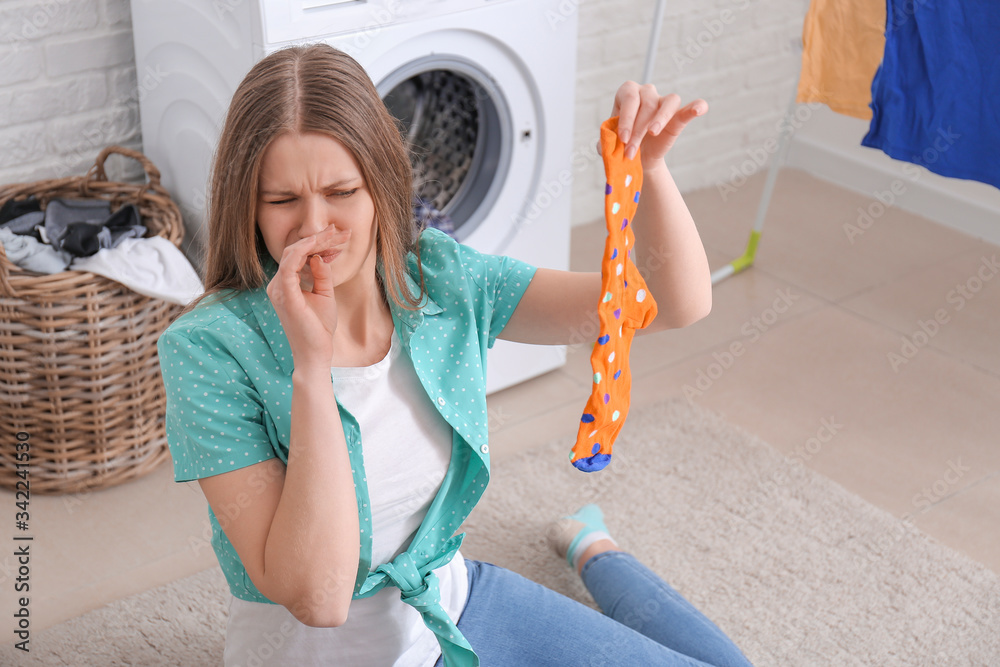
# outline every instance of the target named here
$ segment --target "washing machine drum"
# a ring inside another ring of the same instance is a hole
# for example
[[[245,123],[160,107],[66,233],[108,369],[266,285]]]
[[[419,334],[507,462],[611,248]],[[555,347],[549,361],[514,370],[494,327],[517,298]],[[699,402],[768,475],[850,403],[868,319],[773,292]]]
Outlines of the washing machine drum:
[[[436,68],[396,75],[388,91],[382,95],[389,112],[397,119],[410,152],[415,196],[424,208],[441,212],[448,220],[439,226],[461,240],[468,236],[485,217],[495,199],[509,162],[509,131],[500,120],[506,115],[501,101],[472,75],[450,69]]]

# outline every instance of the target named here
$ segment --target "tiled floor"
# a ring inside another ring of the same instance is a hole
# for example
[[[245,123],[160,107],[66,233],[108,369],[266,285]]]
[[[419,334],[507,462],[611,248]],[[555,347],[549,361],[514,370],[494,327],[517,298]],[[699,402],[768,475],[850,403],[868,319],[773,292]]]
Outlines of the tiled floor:
[[[720,414],[897,517],[908,517],[931,536],[1000,572],[1000,328],[1000,266],[995,265],[1000,249],[893,208],[851,243],[844,229],[870,201],[793,169],[780,174],[755,266],[715,286],[713,313],[689,328],[636,338],[632,355],[634,407],[681,395]],[[32,622],[36,631],[113,600],[214,566],[204,500],[197,483],[173,484],[169,463],[143,479],[80,497],[33,497]],[[488,397],[494,424],[491,449],[495,462],[573,432],[590,387],[589,349],[572,347],[565,367]],[[686,196],[715,269],[742,253],[763,184],[762,173],[724,200],[714,188]],[[574,229],[572,270],[598,270],[604,234],[603,221]],[[0,558],[0,587],[11,587],[13,558]],[[0,615],[10,619],[11,596],[3,595]]]

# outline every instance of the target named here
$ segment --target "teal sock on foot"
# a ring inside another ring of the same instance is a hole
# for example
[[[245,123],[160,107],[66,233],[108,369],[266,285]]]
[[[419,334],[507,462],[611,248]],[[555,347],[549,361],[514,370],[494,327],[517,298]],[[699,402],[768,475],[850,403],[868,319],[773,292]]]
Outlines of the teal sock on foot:
[[[570,543],[567,549],[567,560],[575,571],[578,567],[579,559],[589,546],[601,539],[607,539],[613,541],[603,520],[603,513],[597,504],[587,504],[579,509],[576,513],[564,518],[583,524],[579,531]]]

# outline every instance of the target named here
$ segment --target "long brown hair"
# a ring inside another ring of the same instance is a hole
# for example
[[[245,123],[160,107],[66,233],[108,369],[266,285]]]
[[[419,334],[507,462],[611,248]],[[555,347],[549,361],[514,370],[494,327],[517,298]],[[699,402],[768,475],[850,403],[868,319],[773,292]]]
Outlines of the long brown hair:
[[[283,132],[319,132],[340,141],[356,158],[374,203],[377,232],[376,254],[390,289],[383,282],[383,276],[375,274],[383,298],[390,297],[403,308],[418,309],[425,286],[417,239],[419,231],[412,214],[412,174],[408,154],[397,124],[384,105],[366,72],[353,58],[325,43],[287,47],[269,54],[253,66],[234,93],[214,155],[208,204],[208,245],[205,263],[205,293],[183,311],[193,309],[204,297],[226,290],[247,290],[262,286],[267,277],[262,266],[269,254],[255,221],[262,156],[271,142]],[[406,256],[413,250],[420,272],[420,294],[414,295],[405,287]]]

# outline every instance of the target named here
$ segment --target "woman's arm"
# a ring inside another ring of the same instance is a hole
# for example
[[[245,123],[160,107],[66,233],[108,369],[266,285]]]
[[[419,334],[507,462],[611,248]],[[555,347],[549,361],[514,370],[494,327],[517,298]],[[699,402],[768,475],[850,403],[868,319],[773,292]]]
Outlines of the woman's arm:
[[[251,579],[263,595],[287,607],[303,624],[318,627],[336,627],[346,620],[355,582],[360,552],[358,510],[350,460],[329,371],[338,316],[331,268],[317,253],[344,243],[350,235],[332,227],[285,247],[278,270],[266,290],[287,335],[294,360],[289,456],[284,474],[273,474],[246,512],[240,513],[226,531]],[[226,478],[240,472],[236,471],[200,482],[213,509],[226,506],[247,492],[244,477]],[[308,262],[313,286],[307,291],[302,287],[301,276]]]
[[[286,607],[302,623],[316,627],[335,627],[345,623],[357,573],[360,547],[357,502],[346,442],[328,371],[310,373],[308,368],[293,371],[290,445],[287,466],[274,459],[198,481],[254,585],[267,598]]]
[[[307,626],[335,627],[346,621],[355,583],[360,553],[358,508],[354,483],[344,432],[327,367],[311,372],[311,368],[294,370],[289,455],[281,496],[272,520],[264,552],[263,575],[271,585],[275,585],[284,599],[301,608],[288,607]]]
[[[664,162],[664,156],[689,121],[707,110],[707,104],[699,99],[682,108],[677,95],[659,96],[652,85],[641,86],[627,81],[617,92],[612,115],[619,115],[619,136],[629,149],[640,146],[644,174],[642,194],[632,227],[636,239],[633,259],[657,303],[658,315],[651,326],[637,331],[636,335],[687,326],[706,316],[711,309],[712,293],[710,273],[704,248],[691,215]],[[601,272],[573,272],[539,268],[499,338],[519,342],[539,344],[564,344],[574,342],[574,332],[588,329],[598,321],[597,305],[601,295]]]
[[[632,224],[635,241],[633,260],[658,304],[658,313],[652,326],[636,331],[636,335],[672,328],[683,328],[703,318],[711,311],[712,299],[711,274],[703,244],[691,215],[663,159],[657,165],[649,169],[644,168],[643,183],[639,206]]]

